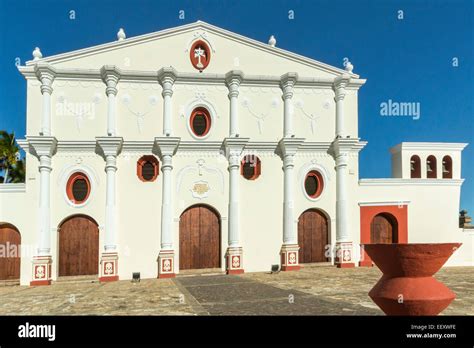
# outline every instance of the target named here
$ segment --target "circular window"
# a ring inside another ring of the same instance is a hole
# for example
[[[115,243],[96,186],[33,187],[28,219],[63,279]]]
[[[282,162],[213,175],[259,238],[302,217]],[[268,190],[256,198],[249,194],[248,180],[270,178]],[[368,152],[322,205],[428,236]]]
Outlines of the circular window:
[[[69,179],[67,185],[67,195],[69,200],[75,204],[79,204],[84,203],[88,199],[90,192],[90,183],[88,178],[85,174],[81,173],[74,173]]]
[[[241,166],[241,174],[245,179],[250,180],[254,180],[258,178],[260,176],[261,172],[261,163],[260,159],[256,156],[252,155],[247,155],[242,159]]]
[[[195,136],[199,137],[203,137],[207,135],[210,129],[211,125],[211,118],[208,110],[202,107],[197,107],[192,113],[190,119],[190,127]]]
[[[150,182],[155,180],[158,176],[159,172],[159,165],[158,161],[155,156],[151,155],[147,155],[140,158],[137,163],[137,175],[139,179],[146,182]]]
[[[208,65],[210,61],[210,56],[211,56],[209,47],[204,41],[200,40],[194,43],[191,48],[190,53],[190,59],[193,66],[197,69],[202,72]]]
[[[323,179],[321,173],[317,171],[311,171],[306,175],[305,179],[304,186],[306,194],[311,198],[317,198],[321,195],[324,185]]]

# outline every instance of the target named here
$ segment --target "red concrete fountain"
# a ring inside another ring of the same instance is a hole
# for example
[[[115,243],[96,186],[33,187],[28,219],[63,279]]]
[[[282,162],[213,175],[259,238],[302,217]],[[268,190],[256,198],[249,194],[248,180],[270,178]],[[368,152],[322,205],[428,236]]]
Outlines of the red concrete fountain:
[[[443,311],[455,298],[455,294],[442,283],[432,277],[446,262],[456,249],[460,247],[461,243],[423,244],[409,244],[363,244],[364,249],[381,271],[383,275],[369,293],[369,297],[388,315],[408,315],[413,316],[436,315]]]

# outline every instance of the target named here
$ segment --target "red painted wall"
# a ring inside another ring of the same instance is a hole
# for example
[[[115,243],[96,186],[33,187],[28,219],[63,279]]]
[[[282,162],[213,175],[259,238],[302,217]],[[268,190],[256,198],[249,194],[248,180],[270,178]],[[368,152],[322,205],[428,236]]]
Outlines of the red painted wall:
[[[408,243],[408,231],[407,218],[408,212],[407,205],[393,205],[389,206],[360,206],[361,225],[360,228],[361,233],[360,240],[360,244],[366,244],[371,243],[370,237],[371,233],[370,229],[373,218],[380,213],[387,213],[392,215],[397,220],[398,228],[398,243]],[[372,266],[372,261],[365,251],[363,251],[363,260],[359,262],[359,266]]]

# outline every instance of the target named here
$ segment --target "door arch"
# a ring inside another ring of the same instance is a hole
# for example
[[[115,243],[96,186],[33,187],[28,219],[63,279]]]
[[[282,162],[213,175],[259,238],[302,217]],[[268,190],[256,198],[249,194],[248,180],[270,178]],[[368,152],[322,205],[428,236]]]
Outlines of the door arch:
[[[220,248],[220,236],[221,232],[220,217],[217,211],[210,207],[205,205],[194,205],[185,210],[180,217],[179,232],[179,257],[180,269],[184,270],[187,269],[217,268],[221,267],[220,256],[221,255]]]
[[[326,262],[329,260],[326,255],[326,247],[329,243],[329,231],[328,220],[325,214],[321,211],[317,209],[309,209],[301,214],[298,221],[298,232],[299,258],[299,263]]]
[[[88,216],[84,215],[75,215],[68,218],[61,223],[59,229],[59,276],[97,275],[99,264],[99,230],[98,225],[95,220]]]
[[[19,230],[15,226],[8,223],[0,223],[0,280],[16,280],[20,278],[21,249],[21,236]]]
[[[393,215],[386,213],[382,213],[375,216],[372,220],[370,229],[371,233],[371,243],[380,243],[385,244],[398,243],[398,224],[396,219]]]

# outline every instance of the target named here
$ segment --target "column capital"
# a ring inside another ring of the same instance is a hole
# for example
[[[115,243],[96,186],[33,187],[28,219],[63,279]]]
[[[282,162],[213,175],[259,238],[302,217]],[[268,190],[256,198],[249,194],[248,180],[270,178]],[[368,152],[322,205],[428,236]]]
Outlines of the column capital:
[[[180,138],[178,137],[155,137],[154,141],[153,152],[157,154],[162,161],[164,156],[173,156],[176,152],[178,148],[180,142]]]
[[[157,77],[158,81],[162,87],[163,88],[163,92],[162,93],[163,97],[167,95],[171,96],[173,94],[172,87],[178,76],[178,72],[172,67],[165,67],[160,69],[157,73]]]
[[[335,99],[336,101],[341,100],[343,100],[345,96],[346,95],[345,90],[351,79],[349,75],[345,73],[344,73],[334,79],[333,88],[335,92]]]
[[[116,95],[117,93],[117,89],[116,87],[121,77],[121,70],[117,67],[113,65],[104,65],[100,70],[101,77],[103,81],[107,86],[106,90],[106,94],[109,95],[109,94]]]
[[[359,151],[365,146],[366,142],[360,142],[360,138],[336,138],[331,144],[328,153],[332,155],[335,159],[342,154],[354,151]]]
[[[236,156],[240,156],[243,150],[250,139],[248,138],[232,137],[228,137],[226,138],[225,138],[222,144],[221,148],[224,152],[225,156],[230,161]]]
[[[97,150],[96,152],[100,155],[106,160],[108,156],[116,157],[121,152],[123,143],[123,137],[103,136],[105,137],[96,137]]]
[[[296,154],[298,149],[304,143],[305,139],[303,138],[296,138],[290,137],[292,138],[282,138],[279,142],[277,148],[277,152],[282,159],[283,159],[287,156],[292,156]]]
[[[53,90],[52,88],[52,84],[54,80],[57,73],[55,68],[49,64],[47,63],[37,63],[34,67],[34,71],[37,78],[41,83],[41,90],[42,94],[47,93],[51,94]]]
[[[26,151],[33,155],[39,159],[43,156],[52,157],[56,153],[57,149],[57,139],[53,136],[27,136],[26,140],[19,140],[18,142],[21,147]]]
[[[238,70],[232,70],[225,74],[225,83],[229,90],[229,98],[233,97],[237,97],[239,93],[239,87],[244,78],[244,74],[242,71]]]
[[[282,98],[283,100],[292,98],[293,94],[293,89],[298,79],[298,74],[294,72],[289,72],[281,76],[280,81],[280,88],[282,89],[283,93]]]

